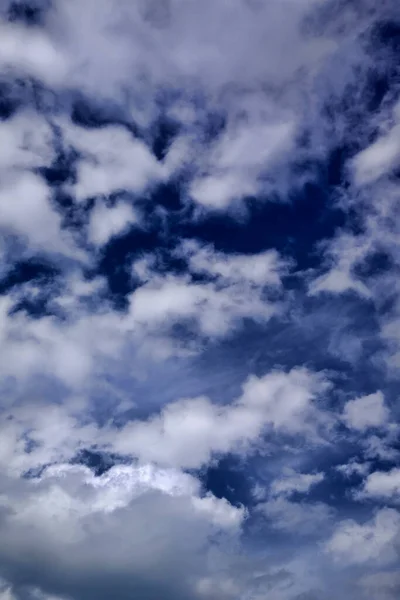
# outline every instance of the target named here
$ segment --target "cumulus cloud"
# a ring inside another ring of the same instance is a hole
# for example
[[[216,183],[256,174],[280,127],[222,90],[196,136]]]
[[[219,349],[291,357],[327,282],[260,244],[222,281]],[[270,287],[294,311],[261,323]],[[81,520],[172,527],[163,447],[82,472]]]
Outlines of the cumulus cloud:
[[[344,408],[343,419],[348,427],[359,431],[363,431],[372,427],[379,427],[383,426],[387,423],[389,416],[389,412],[384,403],[383,393],[379,391],[373,394],[348,401]]]
[[[51,85],[59,85],[67,75],[69,64],[67,57],[47,33],[15,24],[0,22],[1,39],[0,58],[2,69],[6,70],[10,68],[15,69],[20,76],[34,76]]]
[[[390,471],[384,472],[376,471],[368,475],[363,486],[362,495],[371,498],[380,498],[390,500],[396,503],[400,500],[400,469],[395,468]]]
[[[88,237],[91,242],[100,246],[106,244],[112,237],[122,233],[137,221],[137,217],[132,207],[128,203],[121,202],[114,206],[109,208],[100,203],[97,203],[90,216]]]
[[[26,480],[14,488],[6,503],[2,502],[3,511],[0,526],[5,544],[0,552],[6,572],[14,574],[18,583],[18,568],[29,558],[34,547],[36,574],[48,594],[78,597],[107,597],[117,584],[122,598],[136,594],[151,597],[167,590],[179,597],[198,597],[195,587],[205,572],[208,550],[207,538],[218,534],[234,535],[243,520],[244,511],[210,495],[202,496],[198,481],[190,476],[171,471],[161,471],[149,466],[128,466],[114,467],[100,477],[95,477],[88,468],[80,466],[59,465],[45,470],[39,479]],[[222,539],[215,547],[215,553],[225,543]]]
[[[137,193],[142,192],[149,183],[153,183],[162,177],[162,167],[144,143],[123,127],[111,125],[98,129],[89,130],[85,128],[61,123],[65,143],[79,153],[79,158],[77,166],[77,179],[71,188],[75,199],[79,202],[91,197],[108,196],[112,193],[124,191]]]
[[[244,383],[242,395],[232,404],[227,406],[218,406],[205,397],[178,401],[167,405],[160,414],[145,422],[134,421],[126,424],[116,437],[113,446],[118,452],[132,454],[145,461],[153,461],[160,464],[188,468],[199,467],[209,462],[213,454],[239,451],[258,439],[264,430],[270,429],[289,435],[306,435],[310,438],[318,439],[318,427],[325,424],[323,413],[319,412],[317,404],[319,395],[324,393],[328,387],[327,381],[318,375],[299,369],[287,373],[273,372],[261,378],[251,377]],[[304,485],[295,481],[293,485]]]
[[[370,521],[360,524],[353,520],[345,521],[339,524],[331,539],[327,543],[325,549],[335,560],[344,561],[348,564],[376,563],[385,564],[395,561],[397,557],[396,544],[400,530],[400,514],[394,509],[385,508],[378,511]]]
[[[22,240],[28,243],[32,249],[38,251],[64,254],[76,259],[84,259],[84,254],[76,248],[69,232],[61,231],[61,217],[51,204],[50,190],[41,178],[31,173],[23,173],[10,178],[4,182],[0,189],[0,204],[1,208],[0,227],[5,231],[10,231],[13,235],[21,236]]]
[[[8,172],[11,170],[19,172],[24,169],[31,169],[48,166],[54,159],[56,155],[53,142],[53,132],[49,122],[44,118],[40,116],[33,110],[26,110],[18,113],[7,120],[0,123],[0,133],[2,140],[2,144],[0,152],[0,170]]]
[[[215,251],[210,247],[200,247],[195,243],[188,241],[177,252],[178,257],[187,258],[193,275],[175,276],[170,274],[160,275],[151,268],[151,256],[146,263],[142,259],[132,268],[143,280],[143,284],[129,296],[129,321],[134,330],[150,336],[161,337],[162,332],[170,330],[173,325],[179,323],[194,327],[198,335],[207,338],[217,338],[227,335],[245,319],[251,319],[257,322],[267,322],[282,310],[284,301],[280,296],[281,280],[287,270],[287,265],[274,250],[252,255],[224,255]],[[195,281],[194,276],[198,274],[206,276],[206,281]]]

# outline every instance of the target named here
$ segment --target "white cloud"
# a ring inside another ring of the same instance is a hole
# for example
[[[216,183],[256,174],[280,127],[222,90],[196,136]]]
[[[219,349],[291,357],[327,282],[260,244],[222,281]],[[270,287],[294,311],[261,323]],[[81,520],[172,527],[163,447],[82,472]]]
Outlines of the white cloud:
[[[304,26],[307,18],[320,8],[321,0],[272,2],[265,4],[236,0],[232,3],[204,1],[200,15],[195,1],[174,0],[161,3],[127,3],[122,0],[113,0],[113,9],[107,0],[88,1],[84,8],[75,0],[68,3],[55,3],[49,12],[46,23],[50,38],[56,40],[68,67],[62,86],[85,92],[101,102],[105,98],[117,100],[139,125],[148,130],[159,114],[158,94],[160,90],[179,90],[178,98],[168,101],[167,112],[185,128],[180,139],[194,142],[186,154],[175,147],[161,171],[141,142],[124,139],[117,127],[104,129],[103,139],[110,137],[112,128],[114,142],[124,151],[117,157],[109,147],[107,155],[98,153],[98,164],[94,166],[94,146],[79,166],[80,180],[75,189],[78,199],[93,194],[107,194],[123,186],[139,193],[148,182],[170,174],[181,166],[190,166],[192,174],[189,193],[196,201],[210,208],[226,208],[232,200],[257,193],[262,175],[282,180],[280,165],[288,161],[296,145],[296,130],[300,115],[306,110],[305,93],[312,88],[314,77],[324,65],[326,60],[340,45],[327,29],[324,36],[308,34]],[[225,132],[211,145],[204,142],[202,112],[220,110],[227,115]],[[194,100],[200,94],[206,106],[199,108]],[[92,132],[93,146],[101,134]]]
[[[332,555],[336,559],[351,564],[362,564],[367,562],[385,564],[396,559],[395,543],[400,533],[400,515],[396,510],[385,508],[378,511],[370,521],[360,524],[353,520],[342,521],[337,527],[332,537],[325,546],[325,551]]]
[[[68,186],[69,190],[73,192],[75,199],[81,201],[89,197],[108,196],[114,192],[125,191],[136,193],[142,192],[146,186],[161,179],[163,175],[163,169],[144,142],[137,138],[124,127],[117,125],[111,125],[96,129],[87,129],[64,122],[60,122],[64,136],[64,141],[79,152],[79,158],[77,166],[77,181],[72,187]]]
[[[347,427],[360,431],[364,431],[370,428],[384,426],[387,422],[389,418],[389,411],[384,402],[384,397],[381,391],[375,393],[348,401],[344,408],[343,419]]]
[[[349,291],[353,291],[366,298],[371,298],[371,292],[368,288],[354,273],[353,268],[367,253],[371,246],[371,240],[362,236],[355,237],[345,233],[342,233],[332,240],[327,249],[326,255],[331,265],[330,269],[325,273],[312,280],[309,287],[309,291],[310,295],[314,295],[324,292],[336,294],[340,294]]]
[[[109,311],[88,315],[86,311],[80,307],[76,297],[71,299],[71,289],[60,298],[59,307],[72,309],[63,322],[52,316],[45,316],[40,319],[32,319],[25,313],[9,314],[14,304],[12,296],[2,296],[0,303],[0,346],[3,352],[7,352],[8,360],[0,365],[0,371],[4,377],[11,376],[24,381],[36,375],[52,376],[67,385],[74,387],[84,384],[94,372],[97,365],[95,359],[104,356],[112,357],[119,350],[124,342],[124,332],[121,328],[121,318]]]
[[[284,473],[282,477],[274,480],[271,486],[271,493],[275,496],[279,495],[288,496],[296,492],[301,493],[308,493],[311,488],[324,480],[324,473],[307,474],[303,473],[297,473],[293,470],[289,470]]]
[[[371,467],[370,463],[367,462],[363,463],[358,462],[354,460],[352,460],[345,464],[340,465],[336,467],[336,470],[341,473],[344,477],[348,478],[354,476],[352,475],[364,476],[368,473]]]
[[[242,123],[236,128],[231,128],[216,144],[211,150],[209,158],[209,166],[204,167],[213,174],[194,180],[191,186],[190,193],[193,199],[205,206],[217,209],[224,209],[234,200],[246,196],[256,195],[260,187],[258,177],[275,165],[283,155],[291,150],[294,144],[295,127],[290,121],[279,124],[256,124]]]
[[[382,499],[386,499],[390,501],[396,502],[400,501],[400,468],[394,468],[390,471],[384,472],[376,471],[368,475],[364,483],[361,495],[371,498]]]
[[[390,2],[339,3],[324,0],[79,0],[51,1],[41,26],[0,22],[0,64],[12,94],[21,102],[14,115],[0,122],[0,227],[6,241],[0,246],[1,276],[13,268],[14,239],[24,259],[49,252],[61,274],[16,286],[0,298],[0,594],[5,600],[298,600],[336,595],[354,598],[343,590],[381,561],[396,562],[400,527],[398,511],[381,508],[399,501],[399,470],[369,473],[374,458],[395,460],[398,428],[390,423],[382,392],[347,402],[342,417],[362,455],[359,463],[345,457],[346,443],[338,472],[366,477],[360,493],[349,490],[347,501],[369,498],[363,508],[375,515],[362,524],[346,519],[347,503],[340,504],[334,489],[328,502],[338,503],[334,511],[325,502],[294,502],[295,493],[306,494],[332,472],[319,472],[331,447],[326,442],[337,417],[328,408],[326,374],[292,366],[316,361],[323,368],[326,349],[353,366],[374,344],[371,324],[365,337],[352,329],[358,294],[375,314],[386,350],[363,369],[376,368],[382,358],[395,367],[399,358],[398,187],[391,176],[400,155],[398,111],[389,117],[386,108],[369,120],[366,116],[362,139],[379,126],[378,139],[344,165],[351,183],[333,200],[357,213],[362,234],[343,231],[320,248],[325,271],[313,271],[309,294],[356,292],[348,299],[352,309],[320,329],[329,311],[317,314],[321,296],[306,300],[317,309],[308,317],[313,332],[311,353],[291,327],[299,306],[300,288],[289,279],[291,263],[274,251],[226,255],[208,246],[163,237],[202,223],[206,210],[224,210],[245,196],[261,195],[259,202],[293,197],[310,173],[304,165],[319,165],[337,143],[347,144],[347,121],[355,121],[342,91],[380,65],[367,56],[374,19],[390,16]],[[113,311],[105,277],[86,280],[75,259],[93,268],[100,254],[94,250],[93,265],[62,226],[50,188],[36,170],[54,163],[60,146],[75,161],[60,192],[72,196],[70,211],[83,215],[94,197],[86,237],[96,248],[138,223],[134,197],[149,198],[157,185],[174,178],[187,205],[172,217],[167,210],[154,209],[164,219],[161,238],[172,259],[180,259],[188,268],[179,274],[169,272],[164,247],[140,258],[133,265],[135,291],[127,298],[127,311]],[[208,493],[194,476],[181,469],[204,469],[225,453],[239,453],[251,466],[240,464],[249,487],[257,484],[258,470],[276,474],[245,529],[241,528],[248,511]],[[127,453],[124,463],[96,478],[88,468],[67,463],[84,449]],[[77,97],[119,123],[89,129],[72,123],[67,117]],[[162,161],[151,150],[160,119],[171,118],[178,132]],[[386,274],[358,275],[357,268],[377,250],[385,252],[396,267]],[[29,316],[27,309],[12,312],[36,300],[47,316]],[[382,579],[383,591],[370,581],[372,595],[385,595],[397,580]],[[108,207],[105,197],[127,191],[132,198]],[[33,102],[39,112],[50,98],[52,113],[45,117],[25,105]],[[288,464],[307,464],[308,473],[277,469]],[[253,539],[268,525],[270,535]],[[4,16],[10,3],[0,1]],[[331,571],[333,555],[340,570]],[[357,93],[348,103],[358,107]]]
[[[128,346],[135,352],[158,358],[199,350],[198,341],[202,339],[217,339],[230,334],[246,317],[265,323],[282,309],[282,302],[273,298],[280,286],[280,278],[286,267],[277,254],[273,252],[258,255],[230,257],[205,249],[198,253],[191,251],[190,259],[193,263],[193,272],[203,272],[208,263],[209,283],[194,283],[186,277],[163,277],[155,275],[150,266],[143,270],[144,283],[130,297],[130,305],[128,313],[115,313],[106,302],[94,311],[90,300],[104,293],[105,283],[101,278],[88,282],[77,268],[60,280],[61,289],[48,287],[49,309],[65,316],[63,321],[52,315],[33,320],[24,312],[12,314],[12,308],[20,301],[46,292],[46,287],[24,286],[3,297],[0,306],[1,314],[0,345],[9,358],[0,367],[3,377],[12,376],[25,380],[36,375],[52,376],[69,386],[77,387],[86,382],[89,386],[93,375],[105,365],[104,361],[114,362]],[[189,325],[194,335],[186,341],[174,337],[175,324]],[[24,212],[18,209],[15,213],[17,223],[29,230],[35,217],[29,220]],[[102,219],[97,235],[104,241],[111,232],[111,223]],[[37,236],[50,235],[50,229],[43,231],[38,222]],[[124,227],[121,219],[117,225]],[[273,297],[269,301],[270,289]]]
[[[281,278],[287,269],[288,263],[283,260],[275,249],[251,255],[243,255],[239,254],[225,255],[223,253],[214,251],[211,246],[201,246],[195,242],[189,241],[182,244],[182,255],[189,257],[189,266],[192,271],[196,273],[203,273],[216,276],[227,282],[247,282],[256,286],[268,285],[273,286],[281,286]]]
[[[304,17],[320,4],[319,0],[273,2],[266,6],[238,1],[216,5],[209,0],[202,4],[202,13],[198,11],[196,2],[177,0],[161,4],[127,4],[121,0],[116,0],[112,7],[104,0],[88,3],[84,8],[75,0],[65,5],[61,3],[53,7],[47,23],[53,34],[58,33],[61,23],[65,29],[60,41],[64,53],[68,55],[74,67],[69,74],[72,83],[91,92],[115,95],[122,92],[119,86],[123,83],[134,93],[136,84],[128,78],[132,72],[142,72],[149,77],[148,85],[154,84],[175,86],[177,82],[191,84],[199,82],[211,93],[221,90],[234,81],[244,89],[254,82],[273,81],[280,84],[291,80],[301,67],[312,71],[335,45],[331,40],[314,38],[304,35],[301,27]],[[275,55],[280,55],[280,64],[276,65]],[[145,82],[140,82],[140,90],[145,88]]]
[[[390,128],[379,136],[376,141],[356,155],[353,161],[353,165],[355,181],[359,185],[367,185],[372,183],[381,176],[389,174],[400,163],[400,102],[394,107],[393,118],[394,122]]]
[[[32,110],[26,110],[17,113],[9,119],[4,121],[0,122],[0,135],[2,142],[0,149],[0,170],[4,170],[6,175],[11,170],[32,169],[42,167],[49,166],[55,157],[53,134],[52,130],[48,121]]]
[[[284,303],[276,293],[281,288],[281,279],[287,268],[285,263],[274,250],[254,255],[239,255],[231,256],[216,252],[210,247],[201,247],[190,242],[185,244],[177,251],[177,255],[188,259],[191,272],[208,275],[210,282],[194,282],[190,276],[158,275],[152,272],[151,256],[148,260],[139,259],[138,264],[133,266],[133,271],[144,279],[143,285],[130,295],[129,320],[134,331],[143,337],[163,340],[175,324],[179,323],[187,325],[196,331],[197,335],[207,338],[218,338],[229,334],[245,319],[251,319],[257,322],[266,322],[283,309]],[[152,345],[157,349],[157,342]]]
[[[68,232],[61,229],[61,217],[51,205],[51,191],[42,179],[32,173],[26,172],[21,174],[15,174],[4,180],[0,188],[0,205],[1,209],[0,224],[1,228],[21,237],[28,242],[32,249],[43,252],[58,252],[81,260],[85,258],[84,253],[75,247],[71,236]]]
[[[86,260],[85,254],[76,245],[70,233],[61,227],[61,216],[52,204],[52,190],[40,176],[34,173],[35,169],[51,165],[56,156],[53,132],[49,122],[32,110],[27,109],[0,123],[0,135],[2,142],[0,153],[0,227],[3,232],[21,237],[28,247],[28,252],[59,253],[80,261]]]
[[[0,64],[3,70],[15,69],[19,75],[36,77],[51,85],[57,85],[64,81],[68,71],[69,63],[67,58],[46,33],[38,29],[25,27],[18,24],[11,24],[0,21]]]
[[[316,439],[316,431],[322,418],[314,401],[326,390],[327,382],[318,375],[303,369],[295,369],[288,373],[273,372],[261,378],[252,376],[244,383],[242,395],[231,405],[221,406],[211,403],[209,399],[204,397],[179,401],[167,405],[160,414],[145,421],[130,421],[117,433],[113,432],[110,437],[114,450],[136,456],[142,460],[179,467],[194,468],[208,463],[214,453],[222,453],[245,450],[249,444],[256,441],[263,431],[269,428],[288,434],[303,434]]]
[[[302,534],[307,535],[313,534],[318,536],[322,528],[329,526],[333,516],[333,511],[328,505],[321,502],[314,503],[304,502],[293,502],[284,497],[270,498],[267,502],[258,505],[257,508],[269,521],[272,528],[294,535]]]
[[[364,454],[367,459],[377,459],[387,461],[397,460],[399,453],[395,446],[398,432],[398,429],[396,425],[388,425],[384,436],[372,435],[368,436],[363,442],[363,446]]]
[[[136,214],[132,206],[124,202],[120,202],[113,207],[107,208],[102,202],[97,202],[90,215],[88,236],[91,243],[98,245],[103,245],[109,242],[112,237],[120,234],[127,230],[131,225],[136,223],[138,219]]]

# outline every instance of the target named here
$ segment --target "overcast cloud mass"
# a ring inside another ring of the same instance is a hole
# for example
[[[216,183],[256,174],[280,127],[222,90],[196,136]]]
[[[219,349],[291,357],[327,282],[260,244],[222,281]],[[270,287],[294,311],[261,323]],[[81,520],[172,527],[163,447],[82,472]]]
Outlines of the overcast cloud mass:
[[[0,0],[0,600],[399,600],[400,590],[400,3],[396,0]]]

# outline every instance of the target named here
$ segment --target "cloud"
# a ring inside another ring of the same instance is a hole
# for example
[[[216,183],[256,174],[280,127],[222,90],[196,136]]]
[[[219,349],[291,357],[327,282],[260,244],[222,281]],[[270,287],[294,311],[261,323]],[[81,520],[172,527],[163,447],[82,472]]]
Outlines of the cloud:
[[[87,467],[62,465],[45,469],[39,479],[26,480],[14,488],[14,492],[2,505],[0,529],[7,544],[0,553],[4,571],[14,574],[17,583],[19,568],[28,562],[35,571],[34,579],[47,594],[65,596],[106,598],[117,584],[120,597],[127,598],[136,593],[151,598],[162,592],[177,597],[199,597],[195,589],[205,572],[208,550],[208,539],[219,533],[234,537],[244,515],[243,510],[209,495],[201,497],[199,482],[190,476],[171,471],[161,471],[149,466],[126,466],[114,467],[100,477],[95,477]],[[222,538],[215,546],[215,553],[225,543]]]
[[[2,326],[0,332],[0,346],[7,349],[8,361],[2,364],[0,370],[4,377],[16,377],[23,382],[36,375],[52,376],[71,387],[82,385],[95,370],[96,360],[103,356],[112,356],[124,342],[124,337],[120,331],[120,318],[108,311],[88,315],[84,306],[79,306],[79,298],[84,299],[94,288],[80,289],[75,283],[75,290],[69,289],[54,302],[54,308],[67,309],[65,321],[61,320],[52,315],[46,315],[39,319],[33,319],[23,310],[13,315],[14,299],[11,295],[1,297],[0,307],[2,318]],[[78,297],[74,296],[74,290]]]
[[[258,177],[273,167],[282,155],[291,150],[294,144],[295,126],[290,122],[263,124],[242,123],[235,129],[230,129],[216,144],[211,150],[209,157],[209,166],[205,168],[206,172],[211,170],[212,175],[206,175],[193,181],[189,192],[192,198],[201,204],[209,208],[224,209],[234,200],[247,196],[253,196],[257,194],[262,184],[258,182]]]
[[[309,502],[296,502],[289,500],[283,496],[269,499],[267,502],[258,505],[258,509],[269,521],[273,529],[284,532],[292,536],[303,535],[319,535],[321,528],[325,528],[330,525],[333,515],[333,511],[327,504],[320,502],[313,503]]]
[[[211,246],[202,246],[192,241],[188,240],[182,244],[182,255],[188,257],[189,261],[189,266],[192,272],[197,273],[207,274],[218,277],[223,281],[235,283],[236,281],[247,282],[256,286],[280,286],[282,277],[285,273],[289,265],[287,261],[281,258],[275,249],[270,250],[252,255],[242,255],[238,254],[230,255],[224,255],[223,253],[214,251]]]
[[[389,417],[389,412],[384,403],[384,395],[379,391],[373,394],[348,401],[344,408],[343,419],[348,427],[360,431],[364,431],[369,428],[380,427],[384,426],[387,422]]]
[[[88,198],[100,196],[108,196],[113,193],[124,191],[140,193],[150,184],[162,179],[163,172],[162,167],[142,140],[138,139],[123,126],[111,125],[96,129],[88,129],[60,122],[65,142],[80,154],[77,163],[77,173],[76,182],[67,189],[72,192],[76,201],[80,202]]]
[[[120,235],[131,226],[137,222],[137,216],[132,207],[128,203],[121,202],[114,206],[109,208],[99,202],[95,206],[90,215],[88,237],[90,242],[96,245],[102,245],[107,244],[110,239],[114,236]]]
[[[3,143],[0,152],[0,172],[1,176],[0,195],[1,214],[0,219],[0,227],[4,236],[17,236],[28,248],[27,253],[58,253],[74,260],[87,261],[85,252],[77,247],[74,239],[70,232],[62,227],[62,219],[53,202],[52,190],[38,173],[39,169],[51,165],[56,156],[55,143],[55,135],[49,121],[31,109],[18,113],[6,121],[0,123],[0,133]]]
[[[0,596],[7,600],[183,599],[188,600],[283,600],[396,598],[399,538],[398,399],[396,395],[400,349],[399,223],[398,214],[399,107],[397,86],[398,10],[396,0],[348,2],[344,0],[147,0],[64,0],[0,1],[0,352],[4,358],[0,364]]]
[[[5,171],[9,173],[10,170],[18,172],[25,169],[35,169],[46,166],[55,159],[54,138],[53,132],[49,122],[32,109],[27,110],[18,112],[8,120],[0,122],[0,134],[3,141],[0,152],[0,170]]]
[[[367,286],[355,275],[353,270],[355,265],[366,255],[370,247],[371,241],[360,236],[356,238],[343,232],[336,238],[330,242],[325,257],[332,265],[328,272],[321,275],[311,281],[309,289],[310,295],[315,295],[323,292],[335,294],[340,294],[349,291],[353,291],[365,298],[369,298],[371,293]]]
[[[384,472],[376,471],[369,474],[364,483],[361,494],[363,497],[387,499],[397,503],[400,499],[400,469],[395,468],[390,471]]]
[[[299,116],[307,113],[305,94],[312,92],[314,76],[322,69],[328,57],[338,49],[340,41],[327,30],[324,36],[311,31],[312,15],[321,8],[321,0],[273,2],[267,5],[237,0],[233,4],[205,2],[200,17],[194,1],[187,3],[178,0],[145,6],[140,2],[129,5],[123,0],[88,2],[84,8],[75,0],[68,3],[55,1],[43,15],[44,31],[16,25],[5,25],[4,51],[12,68],[34,76],[61,91],[85,93],[101,104],[109,100],[122,107],[122,114],[148,132],[160,114],[159,91],[169,89],[176,93],[165,103],[169,113],[181,128],[180,137],[183,142],[189,138],[197,151],[191,152],[190,167],[193,176],[188,188],[190,197],[203,206],[214,209],[226,208],[233,200],[257,194],[269,178],[278,189],[285,189],[286,164],[295,151]],[[122,126],[106,126],[96,132],[69,125],[64,132],[67,140],[82,153],[78,165],[78,180],[73,189],[77,199],[124,189],[140,192],[149,184],[169,176],[174,169],[187,163],[187,154],[181,155],[181,165],[169,160],[163,169],[143,141],[132,137]],[[195,98],[203,97],[205,113],[222,112],[227,115],[225,131],[210,144],[204,141],[205,122],[200,116],[188,127],[187,114],[197,110]],[[279,68],[273,57],[280,55]]]
[[[31,173],[26,173],[6,179],[0,189],[0,204],[1,208],[0,227],[14,235],[21,236],[22,240],[28,243],[31,248],[43,253],[60,253],[73,258],[82,260],[85,256],[83,252],[76,248],[70,233],[61,229],[61,217],[51,205],[51,192],[43,180],[39,177]]]
[[[271,491],[274,496],[278,495],[289,496],[296,492],[299,493],[307,493],[314,486],[324,480],[324,473],[307,474],[301,473],[297,473],[290,469],[282,478],[274,480],[271,486]]]
[[[336,467],[336,470],[342,474],[343,476],[348,478],[356,475],[361,477],[366,475],[369,472],[370,466],[369,462],[364,463],[360,463],[354,460],[352,460],[345,464],[340,465]]]
[[[24,27],[18,24],[12,24],[0,21],[0,64],[3,70],[13,69],[22,77],[31,76],[39,78],[46,84],[57,85],[63,81],[68,72],[70,66],[67,58],[62,51],[46,32],[33,28]]]
[[[199,274],[208,276],[209,281],[195,281],[193,275],[160,275],[151,269],[151,256],[145,264],[141,258],[136,267],[136,274],[143,272],[143,284],[129,296],[129,320],[132,328],[143,336],[162,337],[163,331],[167,332],[176,324],[186,324],[194,329],[196,334],[205,338],[217,338],[229,335],[244,319],[251,319],[257,322],[267,322],[282,310],[283,304],[279,294],[281,287],[281,280],[287,269],[287,265],[274,250],[252,255],[226,255],[216,252],[210,247],[201,247],[189,241],[177,250],[177,256],[188,260],[190,269],[194,275]]]
[[[369,562],[373,564],[387,564],[396,560],[397,553],[395,544],[400,531],[400,514],[395,509],[383,508],[369,521],[360,524],[353,520],[344,521],[339,524],[331,539],[326,544],[325,551],[332,555],[335,560],[343,561],[349,564],[361,564]]]
[[[353,161],[353,165],[355,181],[359,185],[367,185],[372,183],[380,177],[389,173],[398,166],[400,155],[400,104],[397,104],[393,111],[393,117],[394,123],[390,124],[372,144],[357,154]]]
[[[308,439],[317,438],[317,432],[320,425],[324,425],[324,416],[313,403],[318,400],[318,396],[326,391],[328,384],[325,378],[302,369],[294,369],[288,373],[272,372],[261,378],[251,377],[245,382],[241,396],[232,405],[222,406],[213,403],[206,397],[181,400],[167,405],[162,412],[146,421],[129,421],[120,432],[112,434],[113,448],[119,452],[136,456],[141,460],[155,462],[159,464],[187,468],[197,468],[208,463],[211,459],[213,454],[243,451],[250,443],[255,442],[264,431],[273,430],[289,435],[307,435]]]
[[[400,588],[400,579],[398,571],[383,571],[363,576],[358,584],[364,592],[366,598],[371,596],[373,594],[383,600],[390,600],[396,597]]]

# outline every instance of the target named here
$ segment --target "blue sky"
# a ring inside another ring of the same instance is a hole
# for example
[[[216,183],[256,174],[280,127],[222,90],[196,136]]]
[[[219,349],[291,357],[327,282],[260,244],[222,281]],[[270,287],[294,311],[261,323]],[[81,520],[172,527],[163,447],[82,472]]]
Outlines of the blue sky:
[[[334,600],[396,600],[400,592],[400,413],[399,390],[400,342],[400,187],[400,12],[396,0],[0,0],[0,559],[0,600]]]

